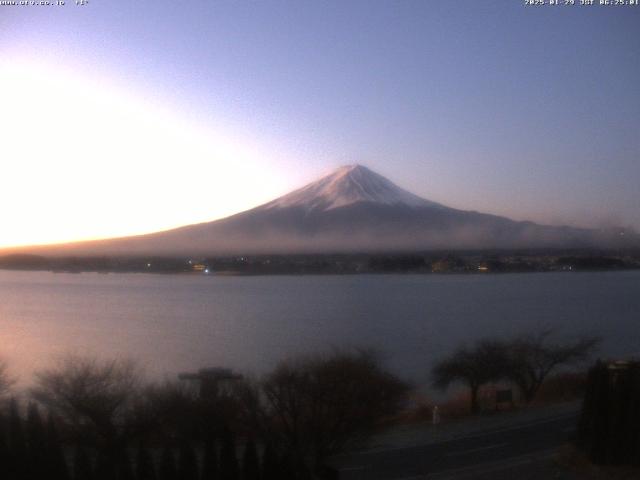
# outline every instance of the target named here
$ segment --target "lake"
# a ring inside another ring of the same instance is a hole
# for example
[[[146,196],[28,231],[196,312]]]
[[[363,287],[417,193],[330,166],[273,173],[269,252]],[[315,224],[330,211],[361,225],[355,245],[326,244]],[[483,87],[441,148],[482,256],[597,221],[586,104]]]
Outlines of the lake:
[[[325,351],[338,346],[370,346],[380,349],[389,368],[422,385],[427,382],[430,365],[460,344],[488,336],[511,335],[552,327],[561,335],[597,334],[603,336],[602,355],[626,355],[640,352],[640,272],[560,273],[485,275],[395,275],[226,277],[186,275],[63,273],[0,271],[0,354],[23,385],[29,384],[32,371],[45,368],[66,352],[136,358],[151,375],[172,377],[178,372],[209,366],[225,366],[256,375],[270,368],[279,360],[297,353]]]

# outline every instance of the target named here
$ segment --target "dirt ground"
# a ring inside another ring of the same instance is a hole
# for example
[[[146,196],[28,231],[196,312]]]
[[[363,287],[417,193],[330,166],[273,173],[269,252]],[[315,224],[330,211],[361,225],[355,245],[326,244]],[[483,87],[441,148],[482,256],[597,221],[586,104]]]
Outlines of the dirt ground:
[[[586,456],[572,445],[567,445],[558,450],[557,454],[553,458],[553,462],[564,472],[574,475],[574,478],[588,480],[640,480],[640,467],[622,466],[618,467],[604,466],[599,466],[591,464]]]

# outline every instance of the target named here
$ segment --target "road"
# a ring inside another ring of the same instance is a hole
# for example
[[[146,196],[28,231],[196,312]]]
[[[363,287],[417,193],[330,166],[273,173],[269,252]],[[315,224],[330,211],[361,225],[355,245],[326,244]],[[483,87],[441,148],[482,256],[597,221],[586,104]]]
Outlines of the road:
[[[473,435],[444,442],[421,446],[367,451],[336,458],[334,463],[340,471],[340,480],[381,480],[400,479],[404,480],[464,478],[479,478],[483,472],[493,472],[489,478],[503,478],[498,472],[505,471],[504,478],[513,478],[513,469],[550,456],[554,449],[567,442],[577,423],[577,414],[573,413]]]

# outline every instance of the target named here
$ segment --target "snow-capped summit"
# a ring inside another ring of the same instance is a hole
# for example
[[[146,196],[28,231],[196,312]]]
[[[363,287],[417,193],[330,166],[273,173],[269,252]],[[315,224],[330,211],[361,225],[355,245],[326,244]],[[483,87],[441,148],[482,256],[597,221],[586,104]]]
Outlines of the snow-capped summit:
[[[263,206],[264,209],[299,207],[307,211],[326,211],[360,202],[364,202],[388,205],[400,205],[412,207],[429,207],[444,208],[442,205],[426,200],[399,187],[389,180],[382,176],[361,165],[355,164],[340,167],[330,174],[318,180],[273,201]]]

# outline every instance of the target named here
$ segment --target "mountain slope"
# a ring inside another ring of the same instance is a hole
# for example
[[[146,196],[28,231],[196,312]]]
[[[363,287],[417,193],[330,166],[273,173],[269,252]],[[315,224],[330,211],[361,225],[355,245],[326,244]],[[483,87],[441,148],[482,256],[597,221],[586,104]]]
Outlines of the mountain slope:
[[[331,174],[258,208],[258,210],[265,210],[281,208],[304,208],[307,212],[314,211],[326,211],[360,202],[369,202],[384,205],[403,205],[411,207],[443,207],[438,204],[419,197],[397,186],[387,179],[363,166],[359,165],[350,165],[339,168]]]
[[[359,252],[464,248],[469,249],[496,248],[565,248],[607,246],[618,246],[620,239],[607,233],[594,230],[539,225],[531,222],[517,222],[503,217],[454,209],[419,197],[399,187],[380,175],[359,164],[340,168],[328,176],[256,208],[219,220],[141,236],[82,243],[45,249],[47,253],[76,254],[212,255],[238,253],[292,253]]]

